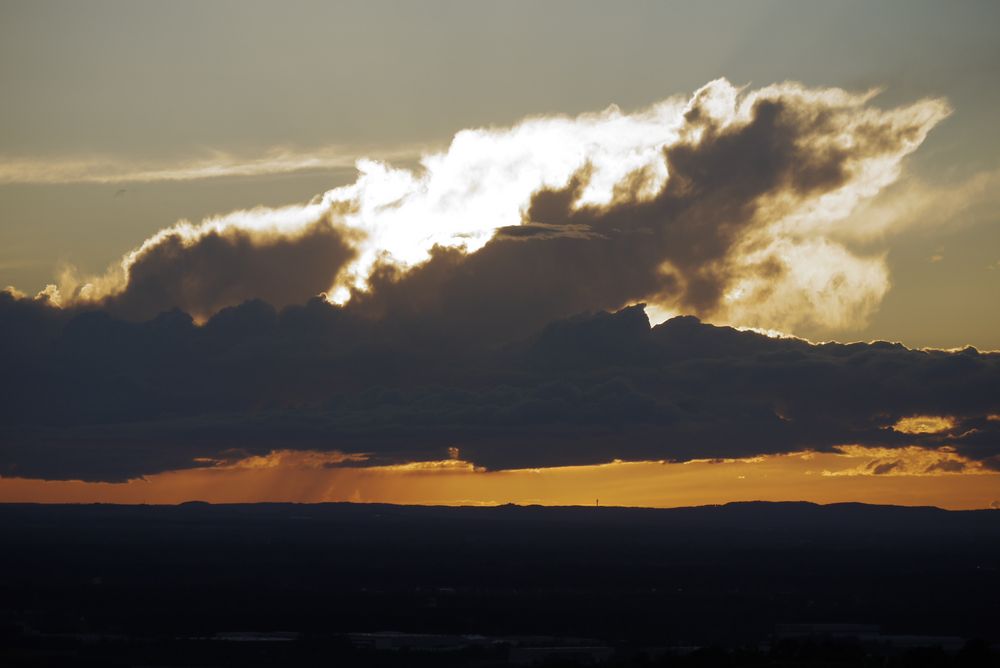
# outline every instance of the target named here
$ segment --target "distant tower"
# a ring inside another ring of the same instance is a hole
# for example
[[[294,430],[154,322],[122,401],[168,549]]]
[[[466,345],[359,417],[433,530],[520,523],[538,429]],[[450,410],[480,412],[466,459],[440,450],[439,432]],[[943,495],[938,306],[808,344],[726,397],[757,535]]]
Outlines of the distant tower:
[[[597,499],[595,499],[595,507],[599,507],[599,498]]]

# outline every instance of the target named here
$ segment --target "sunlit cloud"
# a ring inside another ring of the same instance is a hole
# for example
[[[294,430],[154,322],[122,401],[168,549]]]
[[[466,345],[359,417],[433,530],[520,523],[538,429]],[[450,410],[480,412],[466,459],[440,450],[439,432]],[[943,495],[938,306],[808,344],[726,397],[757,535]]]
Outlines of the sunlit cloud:
[[[684,464],[733,464],[737,463],[748,464],[753,464],[765,462],[765,457],[761,456],[754,456],[756,457],[734,458],[718,458],[692,459],[679,463]]]
[[[891,285],[883,249],[855,249],[852,242],[872,235],[855,231],[859,207],[899,179],[903,160],[950,111],[942,100],[924,100],[888,111],[870,105],[876,91],[853,93],[837,89],[810,89],[790,82],[749,92],[718,79],[686,99],[677,96],[630,114],[615,107],[583,115],[530,118],[508,128],[484,128],[459,131],[445,151],[423,153],[417,168],[393,166],[388,159],[357,159],[357,181],[324,193],[305,205],[240,211],[194,224],[183,222],[150,238],[104,275],[89,278],[67,269],[49,296],[52,302],[67,305],[115,299],[126,304],[138,267],[164,243],[180,244],[168,272],[186,266],[184,249],[199,248],[203,236],[242,236],[248,247],[266,249],[325,220],[350,245],[349,260],[335,252],[334,271],[315,271],[304,291],[343,305],[371,291],[373,272],[392,267],[398,280],[429,261],[437,248],[473,256],[502,231],[522,228],[536,243],[554,236],[593,241],[595,249],[623,231],[612,222],[644,207],[644,217],[662,208],[664,213],[628,225],[646,225],[659,241],[657,269],[632,289],[589,308],[614,308],[642,298],[660,313],[692,312],[720,323],[791,333],[807,325],[834,331],[862,328]],[[132,171],[130,178],[177,178],[346,164],[344,157],[280,155],[253,161],[223,160],[174,170]],[[246,290],[234,289],[196,303],[206,295],[161,295],[140,309],[118,309],[135,317],[177,306],[204,316],[248,297]],[[582,222],[536,220],[539,193],[565,191],[570,198],[566,214]],[[734,172],[724,155],[734,141],[748,168]],[[752,155],[763,146],[782,146],[782,156]],[[673,230],[701,230],[705,239],[691,239],[689,231],[672,241]],[[760,173],[752,164],[768,164],[782,172]],[[771,133],[766,142],[753,139],[753,133]],[[887,231],[892,224],[864,223]],[[253,265],[254,252],[239,258]],[[199,275],[181,277],[199,284]]]
[[[985,467],[981,462],[972,460],[957,453],[954,448],[945,446],[935,449],[913,446],[898,448],[890,448],[853,445],[844,445],[836,448],[843,457],[854,460],[865,460],[855,466],[822,471],[824,476],[930,476],[958,474],[998,475],[997,471]]]
[[[196,462],[207,464],[217,469],[321,469],[348,463],[364,462],[367,458],[365,454],[315,451],[275,450],[265,455],[258,455],[239,457],[234,453],[234,457],[230,459],[215,460],[204,458],[195,458]]]
[[[956,230],[981,220],[981,213],[995,210],[1000,203],[1000,169],[979,171],[950,183],[930,183],[908,174],[884,190],[879,197],[866,200],[834,231],[836,238],[850,241],[869,242],[882,240],[910,229],[939,229]],[[930,262],[940,262],[946,258],[942,248],[938,248],[930,258]]]
[[[486,470],[482,467],[477,467],[472,463],[456,459],[413,462],[369,468],[374,472],[437,473],[468,473]]]
[[[931,434],[943,432],[952,429],[955,425],[954,419],[948,416],[915,415],[901,418],[891,427],[896,431],[907,434]]]

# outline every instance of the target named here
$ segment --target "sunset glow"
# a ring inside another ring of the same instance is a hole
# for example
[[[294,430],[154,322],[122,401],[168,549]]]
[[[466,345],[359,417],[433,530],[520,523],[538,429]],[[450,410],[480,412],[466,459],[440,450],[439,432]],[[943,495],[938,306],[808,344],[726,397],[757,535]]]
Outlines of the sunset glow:
[[[930,505],[955,509],[988,508],[1000,501],[1000,474],[994,471],[949,467],[947,462],[966,463],[953,454],[930,452],[915,448],[903,452],[844,447],[838,454],[802,453],[745,460],[707,461],[682,463],[644,462],[486,472],[465,461],[455,460],[365,468],[336,466],[345,458],[324,453],[276,453],[219,466],[164,473],[124,483],[87,483],[76,481],[44,481],[0,478],[0,502],[173,504],[195,499],[216,503],[273,502],[348,502],[442,505],[488,505],[517,504],[667,507],[720,504],[738,501],[803,499],[819,503],[856,502],[883,504]],[[903,461],[893,471],[879,471],[884,461]]]

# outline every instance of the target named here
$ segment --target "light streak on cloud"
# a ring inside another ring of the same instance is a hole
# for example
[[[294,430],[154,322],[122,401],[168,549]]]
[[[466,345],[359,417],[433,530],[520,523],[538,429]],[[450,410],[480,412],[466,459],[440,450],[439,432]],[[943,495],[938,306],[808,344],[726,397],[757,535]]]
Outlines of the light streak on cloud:
[[[285,149],[272,149],[259,156],[252,157],[236,155],[221,151],[214,151],[206,157],[182,161],[141,162],[109,156],[52,158],[48,159],[7,157],[0,156],[0,184],[114,184],[183,181],[230,177],[248,177],[305,172],[316,172],[354,168],[358,158],[373,156],[383,160],[406,161],[416,160],[428,148],[424,146],[409,146],[360,150],[344,146],[332,146],[308,152]]]

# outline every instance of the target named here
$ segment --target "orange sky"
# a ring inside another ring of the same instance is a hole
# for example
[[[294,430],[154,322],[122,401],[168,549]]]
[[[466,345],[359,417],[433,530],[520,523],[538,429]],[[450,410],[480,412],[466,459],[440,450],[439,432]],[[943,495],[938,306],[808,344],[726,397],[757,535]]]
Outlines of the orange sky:
[[[954,509],[986,508],[1000,501],[1000,474],[988,472],[946,450],[932,451],[913,448],[893,451],[846,446],[840,454],[805,453],[718,462],[699,461],[684,463],[639,462],[543,469],[484,472],[459,459],[401,466],[356,468],[329,467],[344,456],[319,453],[279,452],[212,467],[164,473],[125,483],[93,483],[0,478],[0,502],[38,502],[177,503],[190,500],[229,502],[283,501],[300,502],[342,501],[456,505],[502,504],[591,505],[599,498],[602,505],[668,507],[756,500],[803,500],[821,503],[850,501],[907,505],[933,505]],[[963,463],[966,473],[925,473],[929,465],[943,461]],[[887,462],[896,463],[890,474],[874,475],[871,471]]]

